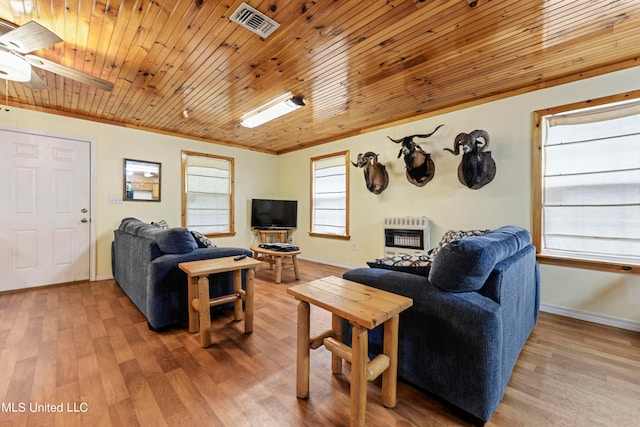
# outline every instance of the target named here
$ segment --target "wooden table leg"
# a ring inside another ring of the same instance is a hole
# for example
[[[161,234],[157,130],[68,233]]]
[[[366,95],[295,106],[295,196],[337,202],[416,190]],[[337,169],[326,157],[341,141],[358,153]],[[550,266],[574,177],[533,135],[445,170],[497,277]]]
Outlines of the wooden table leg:
[[[233,290],[234,294],[239,296],[242,288],[241,270],[234,270],[232,273]],[[234,302],[234,320],[238,321],[242,320],[243,317],[242,300],[237,298]]]
[[[299,280],[300,278],[299,274],[299,270],[297,258],[297,255],[292,255],[292,261],[293,263],[295,276],[296,280]]]
[[[211,343],[211,328],[210,307],[209,303],[210,299],[209,288],[209,283],[208,276],[202,276],[198,278],[197,286],[198,288],[199,310],[199,319],[200,341],[202,347],[208,347]]]
[[[396,394],[397,388],[398,345],[399,315],[395,315],[386,321],[384,325],[383,352],[390,358],[389,366],[382,374],[382,401],[384,406],[388,408],[395,407],[397,400]]]
[[[193,305],[193,301],[198,299],[198,287],[197,285],[198,277],[188,276],[188,304],[189,326],[189,333],[196,333],[199,329],[199,313]]]
[[[342,342],[342,321],[341,317],[333,313],[332,314],[332,330],[334,334],[334,338],[339,342]],[[342,358],[338,356],[332,351],[332,372],[334,375],[338,375],[342,373]]]
[[[255,269],[251,268],[246,270],[245,297],[244,301],[245,307],[244,321],[245,323],[245,333],[252,333],[253,329],[254,307],[254,289]]]
[[[296,372],[296,394],[298,398],[308,398],[309,394],[310,356],[310,349],[309,345],[310,339],[310,306],[308,302],[304,301],[300,301],[298,305],[297,314],[297,349]]]
[[[367,393],[367,371],[368,349],[368,330],[353,324],[352,335],[352,370],[350,390],[350,400],[351,426],[365,426]]]
[[[279,284],[280,282],[281,284],[282,270],[282,256],[275,256],[276,265],[275,270],[275,283]]]

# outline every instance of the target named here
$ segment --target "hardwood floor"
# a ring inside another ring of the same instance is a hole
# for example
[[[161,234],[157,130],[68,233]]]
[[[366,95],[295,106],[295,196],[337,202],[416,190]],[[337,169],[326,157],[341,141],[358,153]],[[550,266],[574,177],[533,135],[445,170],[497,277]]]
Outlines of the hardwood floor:
[[[294,283],[292,270],[284,270],[282,284],[273,284],[273,272],[265,268],[257,272],[254,333],[244,335],[242,322],[233,322],[231,310],[214,318],[212,347],[201,349],[197,334],[188,334],[186,326],[159,333],[148,331],[146,320],[112,280],[0,294],[0,426],[57,425],[175,426],[179,425],[252,426],[346,426],[349,419],[349,366],[345,363],[344,376],[331,375],[330,353],[322,348],[311,353],[310,399],[298,400],[295,395],[296,301],[285,292]],[[640,419],[640,337],[637,333],[543,313],[520,357],[503,401],[487,425],[508,426],[637,426]],[[369,426],[411,426],[472,425],[473,420],[432,396],[400,381],[396,409],[382,407],[379,382],[369,383],[367,418]],[[301,282],[329,275],[342,275],[343,269],[300,260]],[[330,316],[324,311],[311,306],[312,333],[329,328]]]

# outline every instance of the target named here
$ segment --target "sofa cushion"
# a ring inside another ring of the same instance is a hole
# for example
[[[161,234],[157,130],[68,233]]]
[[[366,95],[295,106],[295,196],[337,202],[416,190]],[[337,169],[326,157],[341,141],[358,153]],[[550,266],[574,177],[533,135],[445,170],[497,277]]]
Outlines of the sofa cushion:
[[[198,246],[188,229],[184,228],[171,228],[166,230],[160,229],[162,231],[156,235],[155,239],[154,239],[161,251],[167,254],[182,254],[191,252],[197,248]]]
[[[428,277],[431,264],[431,258],[425,254],[403,254],[374,259],[366,263],[371,267],[410,273]]]
[[[433,261],[429,275],[429,279],[431,283],[441,289],[452,292],[467,292],[481,289],[496,264],[501,261],[513,255],[531,243],[531,237],[529,232],[519,227],[511,226],[505,226],[481,236],[466,237],[453,241],[440,249]]]
[[[194,238],[187,228],[173,228],[165,229],[155,225],[145,223],[135,218],[126,218],[122,220],[119,229],[129,234],[146,238],[153,240],[157,245],[161,252],[167,254],[180,254],[193,252],[198,246]]]
[[[141,227],[149,225],[135,218],[129,217],[123,219],[118,230],[126,232],[133,235],[137,235],[137,230]]]

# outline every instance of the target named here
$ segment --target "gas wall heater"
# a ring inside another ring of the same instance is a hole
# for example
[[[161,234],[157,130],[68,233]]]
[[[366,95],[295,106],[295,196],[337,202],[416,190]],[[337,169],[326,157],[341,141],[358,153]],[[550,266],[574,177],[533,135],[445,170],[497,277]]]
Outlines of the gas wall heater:
[[[385,256],[390,256],[402,254],[407,254],[426,253],[430,247],[430,221],[425,217],[400,217],[396,218],[384,218],[384,242],[385,240],[384,252]]]

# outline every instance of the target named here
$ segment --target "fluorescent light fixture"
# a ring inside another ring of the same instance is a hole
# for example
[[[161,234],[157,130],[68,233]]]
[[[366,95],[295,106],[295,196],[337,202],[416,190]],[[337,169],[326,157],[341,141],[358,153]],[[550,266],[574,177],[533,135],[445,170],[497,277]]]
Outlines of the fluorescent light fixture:
[[[305,105],[302,98],[298,96],[292,96],[291,91],[249,112],[243,115],[242,118],[241,125],[248,128],[254,128],[267,122],[299,108]]]
[[[3,49],[0,49],[0,78],[13,81],[26,82],[31,79],[31,65],[23,59],[14,54]]]

